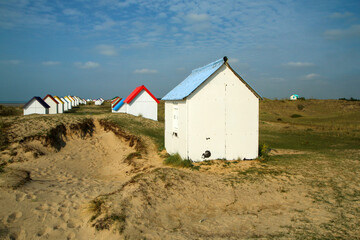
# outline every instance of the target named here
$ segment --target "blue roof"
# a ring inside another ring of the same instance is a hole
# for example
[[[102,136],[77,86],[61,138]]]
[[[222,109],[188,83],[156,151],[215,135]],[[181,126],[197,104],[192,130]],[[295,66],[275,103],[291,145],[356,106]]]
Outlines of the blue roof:
[[[173,89],[162,98],[162,100],[181,100],[187,97],[188,96],[195,90],[214,73],[227,61],[227,57],[225,57],[218,60],[200,68],[194,69],[190,75]]]

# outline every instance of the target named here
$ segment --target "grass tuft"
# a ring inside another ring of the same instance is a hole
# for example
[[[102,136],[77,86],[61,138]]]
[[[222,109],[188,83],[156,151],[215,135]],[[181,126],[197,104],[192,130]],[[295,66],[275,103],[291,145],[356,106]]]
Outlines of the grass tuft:
[[[164,164],[176,167],[189,168],[195,170],[199,170],[200,167],[198,166],[194,166],[192,162],[193,161],[182,159],[181,156],[177,153],[175,154],[170,155],[164,160]]]

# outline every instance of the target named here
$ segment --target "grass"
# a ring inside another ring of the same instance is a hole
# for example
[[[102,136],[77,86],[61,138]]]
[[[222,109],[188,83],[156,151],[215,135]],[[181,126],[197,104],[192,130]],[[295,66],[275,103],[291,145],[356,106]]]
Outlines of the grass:
[[[104,105],[95,105],[91,103],[86,105],[81,105],[78,107],[74,107],[70,110],[67,112],[64,113],[67,114],[86,115],[97,115],[111,113],[111,103],[106,101],[102,104]]]
[[[141,135],[146,136],[151,138],[157,146],[159,151],[161,151],[165,148],[164,145],[164,124],[162,123],[147,119],[141,117],[133,116],[128,114],[116,113],[117,114],[112,114],[106,117],[106,120],[128,131],[132,134],[137,135]]]
[[[190,160],[182,159],[180,155],[177,153],[175,154],[170,155],[164,160],[164,164],[167,165],[177,167],[185,168],[189,168],[195,170],[199,170],[200,166],[194,166],[192,162]]]

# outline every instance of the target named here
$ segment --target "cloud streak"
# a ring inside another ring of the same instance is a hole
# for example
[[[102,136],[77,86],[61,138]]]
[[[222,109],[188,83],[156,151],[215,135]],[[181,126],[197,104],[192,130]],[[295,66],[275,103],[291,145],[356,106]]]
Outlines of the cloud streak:
[[[46,62],[42,62],[42,65],[49,66],[53,66],[62,64],[58,61],[44,61]]]
[[[133,72],[136,74],[154,74],[158,73],[158,71],[154,69],[150,69],[144,68],[142,69],[137,69]]]
[[[99,51],[100,54],[108,56],[113,56],[117,55],[117,52],[114,46],[110,45],[109,45],[101,44],[103,45],[99,45],[95,48]]]
[[[287,67],[301,68],[308,67],[312,67],[316,65],[314,63],[306,62],[289,62],[284,64],[283,65]]]
[[[79,68],[82,69],[89,69],[96,68],[100,66],[100,64],[96,62],[89,61],[84,63],[80,62],[75,62],[74,65]]]

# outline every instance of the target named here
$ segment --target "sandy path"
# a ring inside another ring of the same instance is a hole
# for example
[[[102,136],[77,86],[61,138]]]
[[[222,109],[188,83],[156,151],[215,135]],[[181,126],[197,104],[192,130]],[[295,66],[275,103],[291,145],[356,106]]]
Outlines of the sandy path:
[[[31,172],[32,181],[15,190],[0,188],[0,236],[9,236],[13,239],[109,239],[116,237],[109,231],[96,232],[89,222],[90,215],[87,209],[90,201],[99,195],[116,190],[133,175],[132,171],[134,167],[123,162],[128,154],[135,151],[128,144],[117,137],[111,132],[105,132],[95,121],[95,132],[93,136],[86,139],[74,138],[68,140],[65,147],[55,154],[48,154],[32,161],[12,164],[12,168],[24,169]]]

